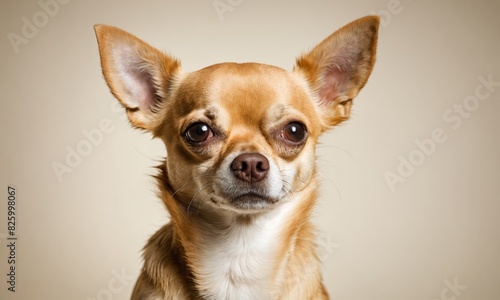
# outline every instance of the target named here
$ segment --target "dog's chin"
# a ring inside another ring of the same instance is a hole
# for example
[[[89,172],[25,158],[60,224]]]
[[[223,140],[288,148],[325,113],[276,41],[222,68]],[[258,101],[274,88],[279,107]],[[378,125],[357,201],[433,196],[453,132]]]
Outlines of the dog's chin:
[[[280,199],[276,199],[262,195],[254,193],[246,193],[242,194],[233,196],[216,197],[219,198],[213,202],[218,206],[228,210],[234,212],[241,214],[249,214],[263,212],[271,210],[276,206]]]

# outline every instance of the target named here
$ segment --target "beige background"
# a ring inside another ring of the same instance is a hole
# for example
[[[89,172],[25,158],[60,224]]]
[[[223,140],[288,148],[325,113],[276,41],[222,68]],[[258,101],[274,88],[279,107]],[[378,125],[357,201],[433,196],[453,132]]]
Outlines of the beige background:
[[[65,4],[52,5],[49,17],[36,0],[24,1],[3,1],[0,10],[0,125],[1,150],[0,155],[0,299],[128,299],[141,264],[140,251],[146,239],[169,218],[155,195],[152,167],[165,155],[162,143],[131,129],[109,92],[101,76],[93,24],[104,23],[121,27],[181,59],[186,70],[193,70],[221,61],[258,61],[290,69],[297,55],[313,46],[343,24],[367,14],[378,13],[383,15],[377,64],[369,82],[356,101],[352,120],[324,136],[318,150],[322,191],[315,218],[319,229],[320,255],[324,265],[324,280],[334,300],[432,300],[436,299],[500,300],[500,120],[500,85],[485,87],[478,78],[500,82],[500,5],[498,1],[420,0],[349,1],[345,0],[283,1],[217,0],[231,6],[232,10],[219,15],[210,0],[117,1],[73,0]],[[18,191],[17,293],[7,292],[6,208],[8,183],[15,185]],[[53,163],[64,164],[69,150],[78,148],[89,153],[59,180],[53,169]],[[38,23],[40,28],[21,44],[13,45],[9,39],[14,33],[22,37],[23,17]],[[90,144],[83,132],[94,132],[101,122],[110,123],[100,141]],[[428,142],[435,130],[442,135],[426,155],[421,152],[414,140]],[[392,190],[385,177],[388,171],[401,177]],[[453,111],[455,104],[467,106],[466,118]],[[400,166],[401,158],[417,165],[413,168]]]

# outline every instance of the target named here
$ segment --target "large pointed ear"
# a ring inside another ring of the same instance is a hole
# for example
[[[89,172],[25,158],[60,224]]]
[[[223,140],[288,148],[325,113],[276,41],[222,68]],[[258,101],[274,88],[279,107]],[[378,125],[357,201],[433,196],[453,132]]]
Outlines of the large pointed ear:
[[[166,99],[168,98],[170,89],[180,71],[180,62],[168,56],[134,36],[118,28],[104,25],[94,25],[97,38],[103,74],[112,93],[126,109],[128,117],[133,126],[143,129],[153,131],[161,120],[157,113]]]
[[[319,44],[308,53],[298,58],[294,70],[305,76],[316,97],[318,107],[323,123],[323,129],[333,126],[349,118],[352,100],[356,96],[366,83],[374,65],[375,60],[379,21],[379,16],[368,16],[352,22],[335,32]]]

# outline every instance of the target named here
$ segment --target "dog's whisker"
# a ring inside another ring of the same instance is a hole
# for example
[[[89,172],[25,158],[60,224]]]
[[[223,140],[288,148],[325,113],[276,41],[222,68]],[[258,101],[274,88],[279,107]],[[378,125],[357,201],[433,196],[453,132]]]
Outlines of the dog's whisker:
[[[193,195],[187,207],[186,212],[189,212],[189,210],[192,204],[195,202],[196,198],[205,188],[206,187],[211,185],[211,182],[207,182],[200,187],[199,187],[195,194]]]
[[[333,145],[329,144],[329,145],[322,144],[318,144],[317,147],[317,149],[330,148],[338,150],[343,153],[350,157],[351,159],[355,160],[355,158],[350,152],[343,148]],[[319,155],[318,158],[320,158],[323,156]]]
[[[335,189],[340,198],[341,199],[342,199],[342,195],[337,185],[334,180],[332,180],[330,176],[327,174],[321,171],[318,171],[318,173],[325,177],[328,181]]]

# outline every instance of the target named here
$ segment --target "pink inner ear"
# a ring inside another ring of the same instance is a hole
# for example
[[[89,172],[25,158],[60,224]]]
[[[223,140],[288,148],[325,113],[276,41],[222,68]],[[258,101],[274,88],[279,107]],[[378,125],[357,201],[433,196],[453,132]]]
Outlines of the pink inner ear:
[[[147,73],[143,71],[135,70],[135,72],[131,72],[131,77],[133,77],[133,86],[129,90],[131,93],[132,98],[137,100],[138,107],[142,110],[147,112],[153,109],[156,103],[156,92],[153,81],[152,77]]]
[[[127,99],[122,99],[126,106],[133,109],[138,108],[146,112],[151,111],[156,103],[157,96],[152,76],[145,70],[140,70],[139,63],[130,61],[123,65],[120,71],[120,76],[128,93]]]
[[[320,101],[320,105],[328,105],[334,101],[339,97],[345,93],[349,79],[350,75],[350,66],[348,61],[344,58],[340,57],[336,57],[329,67],[325,68],[327,70],[321,76],[320,82],[320,86],[318,90],[318,94]]]

